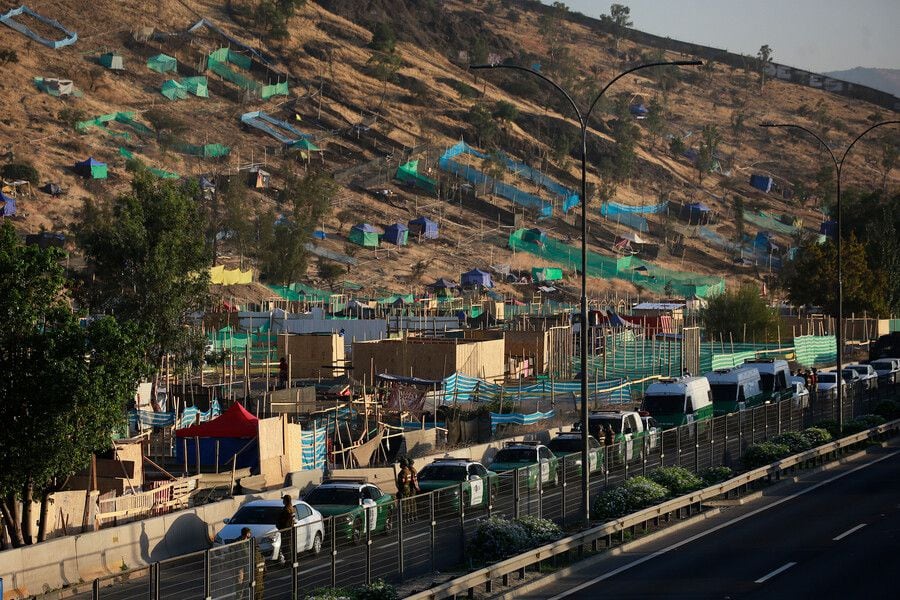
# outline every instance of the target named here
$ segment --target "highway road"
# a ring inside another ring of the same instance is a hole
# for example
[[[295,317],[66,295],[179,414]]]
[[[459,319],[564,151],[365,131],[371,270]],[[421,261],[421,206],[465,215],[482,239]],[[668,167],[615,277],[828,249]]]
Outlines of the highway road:
[[[635,551],[593,560],[589,566],[526,597],[547,599],[646,598],[900,598],[900,446],[878,449],[864,459],[804,477],[800,482],[780,486],[777,492],[742,506],[731,506],[718,515],[653,541]]]

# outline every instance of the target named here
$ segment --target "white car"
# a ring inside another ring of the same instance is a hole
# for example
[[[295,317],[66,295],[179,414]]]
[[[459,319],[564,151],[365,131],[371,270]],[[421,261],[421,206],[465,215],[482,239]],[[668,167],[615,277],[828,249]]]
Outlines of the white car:
[[[805,380],[803,377],[791,376],[788,381],[788,389],[792,391],[792,400],[796,408],[805,408],[809,406],[809,390],[807,389]]]
[[[213,544],[217,546],[228,544],[239,540],[243,527],[248,527],[259,546],[260,552],[266,560],[278,560],[281,556],[281,546],[282,536],[275,525],[284,503],[280,500],[257,500],[249,502],[240,507],[233,517],[224,521],[226,526],[217,533]],[[323,517],[320,512],[302,500],[295,500],[293,504],[295,512],[295,533],[298,552],[310,551],[317,555],[321,552],[324,535]]]
[[[837,386],[837,374],[833,371],[826,371],[824,372],[819,372],[817,378],[816,391],[820,393],[836,390]],[[842,385],[846,385],[846,380],[841,380]]]
[[[879,378],[888,384],[893,384],[900,381],[900,358],[883,358],[871,361],[870,365],[874,368]]]
[[[871,364],[852,364],[845,367],[845,368],[856,372],[863,384],[863,387],[868,390],[872,390],[877,389],[878,383],[878,374]]]

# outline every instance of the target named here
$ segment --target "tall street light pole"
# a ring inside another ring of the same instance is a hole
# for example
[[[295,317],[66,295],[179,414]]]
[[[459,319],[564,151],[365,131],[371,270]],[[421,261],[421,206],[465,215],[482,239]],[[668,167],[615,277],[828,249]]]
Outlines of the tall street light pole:
[[[587,283],[587,233],[586,144],[588,120],[595,106],[610,86],[624,76],[642,69],[664,66],[694,66],[701,65],[702,61],[675,61],[647,63],[638,65],[622,72],[608,82],[594,99],[586,112],[582,112],[569,93],[554,81],[533,69],[516,65],[496,64],[470,65],[470,69],[507,69],[525,72],[548,83],[564,96],[574,111],[580,126],[581,138],[581,307],[580,321],[581,404],[582,446],[581,477],[584,520],[588,520],[590,515],[589,486],[590,482],[589,455],[589,432],[587,359],[588,355],[588,315],[586,287]]]
[[[826,142],[818,135],[806,127],[791,123],[777,123],[765,122],[758,125],[767,128],[781,128],[798,129],[812,136],[828,153],[833,162],[836,172],[836,218],[837,282],[837,316],[836,339],[836,373],[838,410],[839,414],[838,421],[841,431],[844,423],[843,406],[843,398],[844,394],[842,369],[843,365],[843,313],[842,294],[843,288],[842,241],[841,226],[842,218],[841,187],[842,169],[847,155],[857,142],[872,130],[889,124],[900,124],[900,120],[889,120],[872,125],[857,136],[845,149],[839,160]]]

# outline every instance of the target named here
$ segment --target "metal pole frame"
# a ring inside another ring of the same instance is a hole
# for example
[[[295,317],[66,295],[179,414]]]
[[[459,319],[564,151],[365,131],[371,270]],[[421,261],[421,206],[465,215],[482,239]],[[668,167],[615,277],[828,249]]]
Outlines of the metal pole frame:
[[[579,338],[580,344],[581,386],[582,458],[582,475],[581,479],[583,510],[582,516],[585,522],[590,520],[590,471],[587,467],[589,458],[588,397],[587,363],[588,351],[588,313],[586,288],[587,284],[587,194],[586,173],[587,139],[588,120],[595,106],[611,85],[626,75],[645,68],[665,66],[695,66],[702,65],[702,61],[668,61],[641,64],[621,72],[606,84],[591,103],[587,111],[583,113],[568,92],[553,80],[530,68],[516,65],[492,64],[470,65],[469,68],[474,70],[499,68],[521,71],[535,76],[549,84],[564,96],[574,111],[579,124],[581,136],[581,213],[580,217],[581,233],[581,299],[580,313],[581,329]]]
[[[838,421],[841,432],[844,426],[843,407],[843,400],[844,392],[842,384],[843,355],[843,314],[842,293],[843,289],[842,248],[842,191],[841,187],[842,171],[845,160],[850,151],[859,140],[871,131],[882,126],[893,124],[900,124],[900,120],[889,120],[874,124],[858,135],[847,147],[839,160],[826,142],[818,135],[806,127],[791,123],[772,123],[768,122],[760,123],[759,127],[774,128],[791,128],[800,130],[808,134],[818,141],[825,149],[832,160],[836,171],[836,240],[837,262],[837,302],[836,351],[836,374],[837,382],[836,389],[838,412]]]

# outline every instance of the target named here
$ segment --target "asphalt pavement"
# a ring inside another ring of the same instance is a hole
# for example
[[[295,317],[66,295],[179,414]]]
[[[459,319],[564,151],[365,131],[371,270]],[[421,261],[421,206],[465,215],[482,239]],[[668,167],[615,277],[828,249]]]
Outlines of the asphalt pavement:
[[[572,575],[562,578],[536,593],[520,597],[552,599],[641,598],[900,598],[900,447],[894,446],[874,450],[867,458],[805,476],[799,482],[779,485],[760,500],[727,508],[717,515],[646,544],[638,550],[601,558]]]

